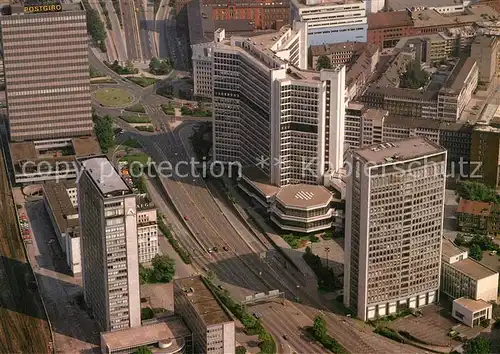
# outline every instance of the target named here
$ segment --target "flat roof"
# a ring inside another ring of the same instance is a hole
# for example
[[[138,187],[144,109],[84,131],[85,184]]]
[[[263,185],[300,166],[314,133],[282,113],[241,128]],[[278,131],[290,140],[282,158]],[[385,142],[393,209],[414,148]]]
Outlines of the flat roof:
[[[34,161],[38,159],[38,154],[35,148],[34,142],[30,141],[28,142],[13,142],[9,144],[9,148],[12,161],[14,163],[25,160],[26,161]]]
[[[78,212],[71,202],[66,189],[76,188],[76,183],[73,181],[59,181],[57,182],[47,182],[43,184],[44,197],[46,198],[60,232],[64,233],[69,228],[75,228],[79,226]]]
[[[463,297],[461,298],[455,299],[454,302],[464,307],[472,312],[477,312],[492,306],[493,305],[481,299],[477,300]]]
[[[174,349],[180,349],[184,344],[184,338],[191,335],[189,330],[181,319],[176,316],[172,316],[162,320],[161,322],[145,325],[138,327],[124,329],[116,331],[101,333],[101,336],[106,346],[114,352],[123,349],[135,348],[156,343],[163,341],[166,343],[172,343],[168,348],[170,352],[174,352]]]
[[[398,12],[380,12],[368,14],[367,18],[368,24],[368,29],[370,30],[387,28],[400,27],[406,27],[413,26],[413,22],[411,17],[407,11],[402,11]]]
[[[428,8],[433,7],[458,6],[462,5],[462,3],[455,0],[420,0],[416,2],[413,0],[386,0],[386,5],[387,9],[397,11],[409,9],[416,7],[421,8],[425,7]]]
[[[130,194],[132,191],[109,160],[105,155],[77,159],[85,170],[103,195],[114,194],[122,192],[122,194]]]
[[[81,157],[93,155],[97,155],[101,154],[101,151],[99,143],[96,137],[92,136],[87,136],[85,137],[78,137],[71,140],[74,151],[76,156]]]
[[[476,63],[475,59],[469,57],[467,58],[461,58],[452,70],[452,71],[443,88],[446,89],[450,89],[454,91],[460,91],[464,88],[464,83],[467,77],[472,70]]]
[[[497,273],[491,269],[480,263],[470,258],[466,258],[460,261],[450,264],[450,266],[463,273],[475,280],[479,280],[488,277]]]
[[[289,185],[281,188],[276,195],[276,199],[284,206],[287,208],[305,209],[314,207],[327,205],[331,201],[333,197],[330,191],[323,186],[303,184],[297,184],[295,185]]]
[[[242,173],[246,180],[250,183],[267,197],[273,196],[279,191],[279,187],[269,183],[269,179],[267,175],[256,166],[247,166],[242,169]]]
[[[364,50],[368,45],[367,43],[363,42],[342,42],[340,43],[327,44],[317,45],[311,45],[310,48],[312,56],[318,56],[332,54],[337,53],[352,52],[356,52]]]
[[[195,310],[206,326],[209,326],[223,323],[234,322],[221,306],[218,300],[211,291],[204,283],[200,276],[194,276],[196,277],[191,277],[176,279],[174,281],[174,285],[186,290],[185,294],[194,310]]]
[[[486,216],[490,215],[492,204],[487,202],[476,201],[464,199],[460,199],[456,212],[461,213],[469,214],[479,216]]]
[[[451,240],[444,238],[443,237],[442,244],[442,256],[444,256],[447,258],[455,257],[466,252],[455,245]]]
[[[383,164],[391,162],[403,161],[438,153],[442,153],[446,151],[444,148],[433,142],[423,137],[416,137],[387,143],[377,144],[354,150],[354,154],[366,162],[369,162],[373,164]],[[397,160],[393,158],[397,156]]]
[[[390,126],[404,128],[413,129],[417,128],[426,129],[433,129],[437,132],[440,128],[441,122],[437,120],[432,119],[418,118],[411,118],[400,116],[394,116],[388,115],[384,122],[384,126]]]
[[[325,0],[319,1],[315,0],[311,1],[310,0],[311,4],[306,4],[310,1],[308,0],[291,0],[291,2],[296,8],[300,8],[317,7],[324,6],[345,5],[363,3],[363,1],[361,0]]]

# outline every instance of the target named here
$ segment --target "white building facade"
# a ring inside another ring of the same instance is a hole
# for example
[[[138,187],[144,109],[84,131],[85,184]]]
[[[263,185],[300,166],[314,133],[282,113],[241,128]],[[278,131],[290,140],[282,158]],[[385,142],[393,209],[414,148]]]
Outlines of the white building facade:
[[[366,42],[368,26],[366,14],[367,14],[367,5],[374,4],[377,2],[366,2],[356,0],[342,1],[307,0],[303,1],[299,0],[291,0],[291,19],[297,21],[303,22],[308,24],[308,39],[309,45],[317,45],[346,42]]]
[[[350,167],[347,188],[346,207],[344,291],[344,304],[355,311],[360,319],[367,320],[401,311],[408,308],[420,307],[437,301],[440,279],[441,248],[446,170],[446,149],[424,138],[413,138],[391,143],[384,143],[354,150],[347,159]]]

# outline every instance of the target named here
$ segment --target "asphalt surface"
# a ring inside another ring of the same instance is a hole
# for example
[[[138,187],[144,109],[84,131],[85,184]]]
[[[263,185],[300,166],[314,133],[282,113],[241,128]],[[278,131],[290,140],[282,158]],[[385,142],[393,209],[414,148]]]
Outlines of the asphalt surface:
[[[153,4],[148,1],[138,0],[134,0],[135,4],[135,8],[139,9],[139,11],[135,13],[136,18],[136,22],[138,25],[138,29],[140,41],[142,60],[148,61],[155,56],[155,45],[153,36],[153,32],[155,29],[155,24],[152,16],[151,15],[153,11]]]
[[[122,11],[123,25],[123,29],[125,37],[125,42],[127,50],[128,59],[133,61],[136,60],[142,60],[142,55],[141,51],[140,40],[136,15],[136,4],[134,3],[138,0],[120,0],[120,4]]]

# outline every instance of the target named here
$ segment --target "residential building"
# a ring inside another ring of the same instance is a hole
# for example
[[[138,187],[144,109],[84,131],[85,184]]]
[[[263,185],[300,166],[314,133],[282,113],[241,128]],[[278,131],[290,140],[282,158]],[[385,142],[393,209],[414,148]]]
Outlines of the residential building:
[[[208,354],[235,354],[235,326],[234,322],[204,282],[200,276],[195,277],[174,279],[174,308],[176,315],[183,319],[186,324],[193,334],[194,352]]]
[[[485,125],[481,124],[481,121],[473,128],[471,140],[471,152],[470,159],[474,162],[477,169],[475,172],[475,179],[487,185],[492,188],[497,188],[500,183],[500,127],[498,124],[500,109],[497,108],[497,113],[495,113],[495,121],[490,125]]]
[[[498,58],[500,45],[500,42],[497,37],[493,36],[478,35],[472,43],[471,48],[471,57],[476,58],[478,64],[479,74],[479,82],[487,87],[494,77],[497,69]]]
[[[318,45],[343,42],[366,42],[368,25],[366,14],[367,10],[367,5],[373,3],[378,3],[378,0],[365,2],[358,0],[329,0],[325,1],[311,0],[291,0],[291,20],[307,23],[308,31],[308,41],[309,45]]]
[[[207,15],[211,15],[214,20],[248,20],[252,22],[257,30],[273,29],[277,30],[283,26],[290,24],[290,5],[289,0],[283,0],[275,2],[267,0],[266,1],[248,0],[243,1],[227,0],[203,0],[203,5],[207,10]]]
[[[441,249],[446,171],[446,150],[421,136],[393,142],[386,142],[350,151],[347,161],[349,168],[346,197],[345,259],[344,274],[344,303],[346,307],[353,309],[359,318],[366,320],[398,312],[404,309],[420,307],[437,301],[440,278]]]
[[[43,185],[44,200],[46,209],[51,221],[61,248],[66,258],[66,262],[74,276],[82,273],[80,240],[78,210],[77,209],[77,187],[75,181],[61,181],[59,182],[48,182]]]
[[[170,316],[150,324],[145,324],[141,327],[121,329],[116,331],[101,333],[101,350],[102,354],[124,354],[135,353],[140,347],[146,347],[154,352],[169,354],[174,354],[178,353],[187,354],[194,354],[192,334],[181,319],[176,316]]]
[[[485,234],[493,236],[500,234],[500,206],[499,204],[476,201],[461,199],[457,208],[456,214],[457,220],[457,229],[464,232],[473,233]]]
[[[151,262],[154,257],[158,254],[159,250],[158,230],[157,219],[157,211],[154,205],[149,200],[147,197],[137,197],[136,201],[137,207],[137,229],[138,245],[139,263],[143,264]]]
[[[382,48],[392,48],[398,43],[401,38],[415,35],[414,31],[413,22],[409,13],[405,11],[399,12],[380,12],[368,14],[367,19],[368,26],[367,37],[367,43],[374,44]]]
[[[14,142],[68,138],[93,134],[91,103],[88,54],[88,37],[85,11],[81,3],[61,3],[57,1],[42,7],[18,1],[11,3],[10,12],[0,17],[5,78],[8,107],[10,140]],[[50,46],[46,42],[34,38],[50,38]]]
[[[475,60],[471,58],[458,59],[434,73],[426,90],[422,90],[399,87],[399,70],[412,60],[411,53],[402,52],[397,55],[379,80],[369,86],[360,98],[368,107],[388,110],[391,115],[418,118],[437,119],[448,122],[454,122],[458,121],[463,111],[470,100],[478,82],[478,68]],[[407,58],[402,64],[401,59]]]
[[[470,327],[475,327],[482,324],[482,321],[487,321],[488,325],[492,317],[492,304],[482,300],[476,300],[465,298],[460,298],[453,301],[452,316],[456,319]]]
[[[85,302],[103,332],[141,326],[140,296],[139,289],[139,263],[137,229],[137,213],[136,196],[108,159],[104,155],[77,159],[81,170],[78,182],[78,199],[81,237],[83,290]]]
[[[492,301],[496,302],[499,282],[499,274],[486,266],[468,257],[468,252],[459,248],[451,241],[447,239],[443,239],[442,254],[441,287],[441,291],[452,299],[466,297],[475,300],[480,300],[488,302]]]
[[[324,56],[328,57],[332,65],[346,65],[346,72],[348,73],[350,69],[366,51],[366,55],[371,59],[372,67],[372,73],[375,69],[376,63],[378,63],[379,57],[379,51],[377,46],[368,44],[364,42],[342,42],[340,43],[316,45],[311,45],[309,49],[310,51],[312,62],[310,66],[316,69],[318,58]]]

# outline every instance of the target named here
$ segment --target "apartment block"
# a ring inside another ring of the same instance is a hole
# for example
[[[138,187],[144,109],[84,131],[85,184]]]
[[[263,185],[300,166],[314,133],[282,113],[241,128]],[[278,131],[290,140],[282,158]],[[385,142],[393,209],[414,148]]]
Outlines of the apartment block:
[[[235,326],[234,322],[221,306],[219,302],[205,284],[200,276],[184,278],[174,280],[174,311],[186,324],[193,334],[194,352],[208,354],[235,354]]]
[[[486,266],[468,257],[468,252],[459,248],[451,240],[443,239],[442,254],[441,287],[441,291],[452,299],[456,299],[464,297],[474,300],[480,300],[488,302],[492,301],[496,302],[498,289],[499,278],[499,274]]]
[[[0,17],[5,78],[8,107],[10,138],[13,142],[78,137],[92,134],[93,130],[90,89],[88,53],[88,37],[86,23],[86,13],[81,3],[57,3],[46,5],[21,2],[11,2],[10,11]],[[39,38],[49,38],[48,42]]]
[[[497,188],[500,183],[500,115],[500,110],[495,106],[492,108],[496,109],[494,120],[490,125],[482,124],[484,122],[480,121],[473,129],[471,139],[471,161],[474,161],[476,167],[475,176],[476,180],[481,182],[493,188]],[[488,110],[489,106],[485,109]]]
[[[158,254],[159,250],[158,230],[157,219],[157,211],[154,205],[146,197],[137,197],[136,201],[137,205],[137,229],[138,245],[139,263],[143,264],[151,262],[154,257]]]
[[[358,0],[350,0],[346,1],[332,0],[327,1],[307,0],[303,1],[297,0],[291,0],[291,20],[296,21],[303,22],[308,24],[308,39],[309,45],[319,45],[343,42],[366,42],[368,25],[366,14],[367,12],[367,4],[374,3],[378,1],[370,1],[366,3]]]
[[[463,58],[444,66],[434,73],[426,90],[419,90],[399,87],[399,76],[393,74],[398,72],[397,68],[401,68],[400,59],[401,54],[407,56],[403,51],[393,58],[392,63],[378,81],[370,85],[359,99],[370,108],[386,109],[393,115],[415,118],[437,119],[448,122],[456,122],[469,102],[478,83],[478,68],[474,58]],[[387,79],[387,75],[394,78],[393,80]]]
[[[456,213],[457,221],[456,227],[460,231],[471,233],[487,234],[494,236],[500,234],[500,205],[493,203],[484,202],[461,199],[458,205]]]
[[[477,60],[479,69],[479,82],[483,85],[488,86],[493,79],[497,70],[498,64],[498,59],[500,44],[496,36],[477,35],[471,46],[471,56]]]
[[[82,260],[83,266],[82,270],[83,286],[85,302],[103,332],[141,326],[138,237],[137,232],[137,210],[136,197],[130,188],[107,158],[103,155],[77,159],[81,172],[78,182],[78,198],[80,225]]]
[[[424,138],[416,137],[395,142],[383,143],[353,150],[346,161],[350,167],[347,184],[346,208],[344,288],[344,304],[355,311],[359,318],[366,320],[398,312],[404,309],[420,307],[437,301],[440,278],[441,248],[446,170],[446,149]]]

